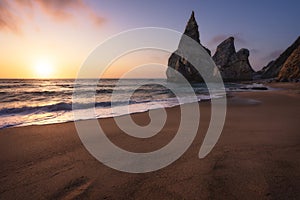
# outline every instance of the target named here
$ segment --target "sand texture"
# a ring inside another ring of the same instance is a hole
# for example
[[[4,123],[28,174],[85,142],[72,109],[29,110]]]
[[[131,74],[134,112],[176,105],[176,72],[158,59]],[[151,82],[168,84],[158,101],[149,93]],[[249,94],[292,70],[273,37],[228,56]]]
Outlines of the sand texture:
[[[272,87],[286,88],[282,90],[233,93],[234,97],[228,98],[228,108],[225,126],[219,141],[211,153],[203,159],[198,159],[198,153],[210,119],[210,102],[199,103],[201,111],[200,127],[196,138],[191,146],[183,156],[172,164],[158,171],[142,174],[131,174],[117,171],[105,166],[90,155],[82,144],[76,132],[74,123],[69,123],[11,128],[0,130],[0,199],[300,199],[300,84],[277,84],[273,83]],[[99,120],[111,141],[124,149],[137,152],[146,152],[158,149],[167,144],[174,136],[180,121],[180,112],[179,107],[167,109],[168,119],[164,128],[160,133],[149,139],[139,139],[128,136],[119,129],[111,118]],[[139,125],[146,125],[149,121],[148,112],[131,115]]]

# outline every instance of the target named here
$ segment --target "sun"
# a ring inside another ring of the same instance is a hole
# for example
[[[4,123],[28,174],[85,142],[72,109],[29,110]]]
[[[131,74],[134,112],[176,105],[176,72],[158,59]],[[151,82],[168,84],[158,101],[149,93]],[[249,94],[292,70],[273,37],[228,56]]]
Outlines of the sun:
[[[50,61],[44,60],[40,60],[38,61],[37,61],[34,67],[36,74],[38,77],[39,78],[50,78],[53,72],[53,66]]]

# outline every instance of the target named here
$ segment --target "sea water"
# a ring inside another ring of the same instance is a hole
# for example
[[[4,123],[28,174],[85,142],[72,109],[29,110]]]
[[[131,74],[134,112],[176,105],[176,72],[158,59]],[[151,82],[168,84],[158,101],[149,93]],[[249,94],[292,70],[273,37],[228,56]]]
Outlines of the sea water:
[[[78,107],[83,114],[90,109],[94,109],[96,118],[104,118],[118,116],[131,113],[141,112],[160,107],[172,107],[179,104],[178,98],[174,94],[169,88],[162,85],[177,84],[176,87],[184,91],[186,86],[175,83],[169,83],[164,79],[129,79],[122,81],[120,86],[117,79],[103,79],[97,80],[91,79],[87,79],[76,81],[72,79],[47,80],[11,79],[2,79],[0,82],[0,128],[33,125],[49,124],[74,121],[72,101],[73,92],[75,88],[81,92],[83,100]],[[221,93],[213,96],[209,94],[205,84],[191,84],[197,97],[197,101],[201,101],[213,98],[218,98],[225,95]],[[226,84],[226,91],[242,91],[250,87],[246,85],[238,84]],[[122,95],[133,91],[129,101],[125,99],[122,102]],[[112,103],[112,93],[120,96],[119,100]],[[94,99],[84,96],[92,93],[94,94]],[[131,107],[124,112],[123,106]],[[190,103],[188,96],[185,103]],[[152,82],[152,84],[147,83]]]

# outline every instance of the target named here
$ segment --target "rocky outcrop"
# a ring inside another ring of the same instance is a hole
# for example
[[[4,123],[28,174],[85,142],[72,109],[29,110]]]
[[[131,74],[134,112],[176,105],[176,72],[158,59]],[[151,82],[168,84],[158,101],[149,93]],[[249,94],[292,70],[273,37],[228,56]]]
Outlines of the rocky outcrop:
[[[263,79],[270,78],[274,78],[278,77],[279,73],[281,70],[284,64],[294,51],[299,47],[300,43],[300,37],[298,37],[296,41],[286,50],[275,60],[270,62],[268,65],[261,70],[261,78],[265,78]]]
[[[218,45],[215,55],[214,53],[213,59],[219,69],[219,70],[224,81],[237,81],[252,80],[252,78],[254,71],[251,66],[248,57],[249,59],[249,50],[247,49],[241,49],[237,52],[236,53],[234,42],[234,37],[230,37],[224,41],[219,45]]]
[[[280,81],[284,82],[287,81],[296,81],[300,80],[300,44],[291,54],[285,62],[282,67],[280,71],[277,79]]]
[[[203,79],[196,69],[188,62],[186,58],[181,57],[180,55],[186,55],[190,57],[201,57],[201,52],[197,52],[197,50],[193,51],[193,49],[190,49],[186,48],[187,44],[183,44],[184,42],[184,38],[182,37],[177,50],[171,55],[168,61],[168,66],[169,66],[166,73],[168,81],[177,82],[181,80],[180,75],[182,75],[190,82],[203,82]],[[210,56],[211,54],[210,50],[203,46],[200,42],[200,38],[199,34],[198,25],[195,19],[194,12],[192,12],[191,16],[187,24],[185,29],[184,34],[185,35],[191,38],[201,45],[206,51]]]

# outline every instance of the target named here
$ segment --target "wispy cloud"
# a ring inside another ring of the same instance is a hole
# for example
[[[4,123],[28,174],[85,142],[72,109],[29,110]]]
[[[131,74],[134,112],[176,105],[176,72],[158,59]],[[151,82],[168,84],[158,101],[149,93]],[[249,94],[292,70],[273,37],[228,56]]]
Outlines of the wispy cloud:
[[[277,49],[279,50],[275,50],[269,53],[268,55],[264,57],[264,60],[269,61],[277,59],[283,51],[282,49]]]
[[[37,1],[40,5],[44,11],[46,13],[50,16],[60,21],[61,20],[69,20],[73,18],[74,16],[74,10],[76,13],[81,12],[85,15],[97,25],[103,24],[102,23],[106,20],[101,16],[100,16],[89,6],[82,0],[37,0]]]
[[[256,70],[260,70],[263,66],[266,66],[269,62],[278,58],[283,51],[282,49],[275,50],[269,53],[265,53],[262,51],[254,49],[251,49],[251,53],[255,54],[255,55],[252,60],[252,63],[254,67]],[[261,56],[259,55],[262,54]]]
[[[17,33],[22,30],[22,19],[18,12],[23,12],[26,7],[31,13],[35,9],[40,9],[43,14],[47,15],[58,22],[70,20],[74,20],[76,16],[79,13],[85,17],[86,17],[96,25],[98,26],[103,24],[105,22],[105,18],[101,16],[91,7],[82,0],[17,0],[13,1],[5,0],[0,0],[0,30],[6,29]]]
[[[208,43],[210,46],[215,46],[219,44],[231,36],[235,38],[235,42],[236,42],[242,45],[246,45],[247,43],[247,42],[242,36],[242,34],[238,33],[232,35],[226,34],[220,34],[213,37]]]
[[[20,28],[19,25],[21,22],[21,18],[20,18],[15,14],[13,10],[10,2],[6,0],[0,0],[0,30],[6,29],[4,30],[10,30],[17,33],[20,32]]]
[[[254,54],[260,54],[261,52],[261,50],[257,49],[250,49],[250,52]]]

